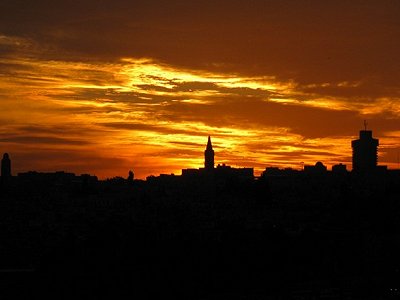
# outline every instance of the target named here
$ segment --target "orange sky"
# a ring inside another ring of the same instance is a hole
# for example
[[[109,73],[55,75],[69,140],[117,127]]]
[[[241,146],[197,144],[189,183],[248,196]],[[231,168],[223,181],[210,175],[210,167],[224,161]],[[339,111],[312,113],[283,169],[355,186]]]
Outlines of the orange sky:
[[[212,136],[217,163],[226,163],[233,166],[254,167],[257,175],[268,166],[300,168],[302,163],[313,164],[319,160],[330,166],[336,163],[345,163],[351,168],[351,140],[357,137],[365,118],[380,141],[379,163],[397,169],[400,146],[400,72],[398,56],[400,52],[400,3],[396,1],[354,1],[344,4],[333,1],[171,1],[93,1],[80,2],[66,1],[35,1],[28,6],[25,1],[2,1],[0,7],[0,152],[9,152],[13,163],[13,174],[30,170],[47,171],[63,170],[71,172],[95,174],[102,178],[127,175],[129,169],[133,169],[137,178],[164,173],[180,174],[182,168],[201,167],[208,134]]]

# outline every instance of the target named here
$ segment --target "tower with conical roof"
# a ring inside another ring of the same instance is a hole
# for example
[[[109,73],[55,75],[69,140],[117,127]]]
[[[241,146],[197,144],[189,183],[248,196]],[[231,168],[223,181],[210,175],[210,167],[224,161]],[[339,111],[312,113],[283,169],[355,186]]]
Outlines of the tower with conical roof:
[[[214,169],[214,150],[213,150],[210,136],[208,136],[208,140],[206,148],[204,155],[205,155],[204,167],[206,171],[209,171]]]
[[[353,171],[365,173],[366,172],[375,170],[377,167],[378,154],[378,150],[379,140],[372,137],[372,131],[367,129],[367,124],[368,123],[364,122],[364,130],[360,130],[359,139],[352,141],[353,157],[352,155]]]

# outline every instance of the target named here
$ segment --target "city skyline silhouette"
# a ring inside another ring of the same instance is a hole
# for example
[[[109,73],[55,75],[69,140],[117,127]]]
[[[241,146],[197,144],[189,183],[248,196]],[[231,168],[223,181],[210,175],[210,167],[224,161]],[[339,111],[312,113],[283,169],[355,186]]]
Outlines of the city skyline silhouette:
[[[379,139],[373,138],[373,130],[367,130],[365,119],[364,124],[364,130],[360,130],[359,135],[359,139],[351,141],[351,147],[353,148],[352,161],[352,169],[347,170],[347,165],[342,162],[332,165],[331,171],[335,171],[335,169],[343,169],[344,171],[351,171],[361,173],[365,173],[374,172],[378,170],[387,170],[387,166],[383,165],[378,165],[378,153]],[[204,165],[203,169],[208,172],[212,172],[215,167],[215,152],[214,152],[211,140],[211,136],[209,134],[204,155]],[[10,177],[12,173],[11,170],[11,161],[8,153],[4,153],[1,165],[1,173],[3,177]],[[316,165],[310,164],[305,165],[303,161],[300,171],[309,170],[322,167],[327,171],[327,167],[321,162],[319,161],[314,164]],[[273,161],[266,165],[266,169],[270,168],[279,168],[274,166]],[[182,168],[182,175],[189,170],[195,170],[194,168],[186,169]],[[217,163],[217,167],[225,167],[227,163]],[[134,175],[132,169],[129,172],[129,178],[133,178]],[[284,169],[300,170],[296,168],[281,168]],[[253,174],[254,167],[247,166],[247,168],[251,168]],[[180,175],[171,172],[166,174]],[[57,172],[64,171],[66,170],[57,170]],[[155,176],[152,174],[146,177]],[[31,171],[38,171],[36,170],[28,170]]]

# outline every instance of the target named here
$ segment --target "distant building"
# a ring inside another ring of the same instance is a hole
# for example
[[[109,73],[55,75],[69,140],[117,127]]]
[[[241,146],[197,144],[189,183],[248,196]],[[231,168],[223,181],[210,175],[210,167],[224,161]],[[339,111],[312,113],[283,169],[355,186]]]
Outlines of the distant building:
[[[192,176],[198,176],[200,174],[200,170],[198,169],[191,168],[187,169],[182,169],[182,176],[186,176],[186,177],[190,176],[194,177]]]
[[[345,174],[347,173],[347,169],[345,164],[340,163],[340,164],[333,165],[332,168],[332,173],[337,174]]]
[[[62,171],[50,172],[42,172],[30,171],[26,172],[18,173],[18,180],[22,182],[29,183],[27,182],[34,183],[45,183],[49,185],[65,186],[69,186],[75,184],[84,184],[84,185],[97,183],[98,177],[87,174],[83,174],[79,176],[75,175],[74,173],[70,173]]]
[[[298,175],[299,173],[299,171],[291,168],[287,168],[281,169],[277,167],[266,167],[266,169],[262,172],[261,177],[279,176],[291,176]]]
[[[358,172],[363,172],[374,171],[377,169],[378,151],[379,140],[372,137],[372,130],[361,130],[359,135],[359,139],[352,141],[353,157],[352,155],[353,171]]]
[[[307,174],[323,174],[327,172],[327,168],[323,163],[319,161],[313,166],[304,166],[304,172]]]
[[[214,169],[214,149],[213,151],[210,135],[208,138],[208,141],[205,152],[204,153],[205,156],[204,167],[206,171],[210,171]]]
[[[242,179],[254,179],[254,169],[252,168],[233,168],[224,164],[220,165],[219,163],[217,167],[215,170],[216,175],[220,177],[234,177]]]
[[[4,153],[1,163],[1,175],[3,178],[10,177],[11,177],[11,161],[8,153]]]
[[[196,169],[191,168],[187,169],[182,169],[182,177],[187,179],[188,178],[198,179],[201,178],[206,178],[214,180],[219,179],[235,178],[236,179],[254,179],[254,168],[234,168],[230,166],[223,164],[219,164],[215,169],[214,162],[214,150],[213,150],[210,136],[209,135],[207,145],[204,154],[205,158],[204,163],[204,168]]]

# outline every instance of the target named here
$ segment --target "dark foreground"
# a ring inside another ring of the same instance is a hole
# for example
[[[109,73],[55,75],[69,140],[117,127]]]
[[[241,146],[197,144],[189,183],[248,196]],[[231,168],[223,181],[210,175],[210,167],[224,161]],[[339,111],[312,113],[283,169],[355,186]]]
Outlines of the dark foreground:
[[[363,178],[347,175],[341,178],[325,177],[274,177],[252,182],[232,182],[182,181],[176,178],[132,182],[118,181],[98,182],[91,185],[68,185],[48,183],[12,181],[2,185],[0,207],[0,287],[1,299],[51,296],[55,299],[99,298],[124,299],[246,299],[400,299],[400,282],[399,179],[397,175],[378,178]]]

